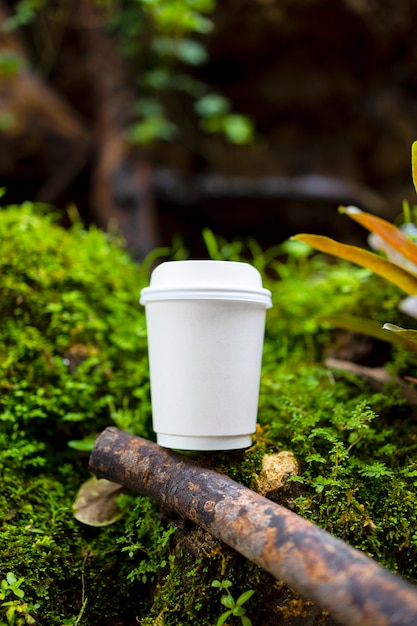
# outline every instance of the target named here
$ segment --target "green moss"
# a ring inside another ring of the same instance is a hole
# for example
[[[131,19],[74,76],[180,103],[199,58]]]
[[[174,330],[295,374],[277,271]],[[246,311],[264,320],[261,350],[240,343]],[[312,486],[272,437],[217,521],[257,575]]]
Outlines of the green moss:
[[[130,569],[129,558],[116,546],[121,531],[115,527],[99,532],[81,526],[73,519],[72,506],[78,488],[87,476],[87,457],[68,447],[68,442],[94,436],[109,424],[117,424],[138,434],[150,436],[150,408],[145,319],[137,298],[148,277],[129,258],[122,248],[96,229],[85,231],[78,227],[66,232],[28,204],[22,207],[13,207],[0,212],[0,303],[2,318],[0,329],[0,469],[2,473],[2,492],[0,496],[1,545],[0,580],[9,570],[24,578],[25,596],[37,607],[36,619],[43,624],[62,624],[62,619],[78,615],[86,598],[84,617],[90,623],[101,623],[100,615],[107,600],[110,579],[115,593],[108,615],[126,613],[128,604],[124,590]],[[127,566],[124,578],[115,575],[125,562]]]
[[[306,494],[297,500],[301,514],[352,544],[364,550],[386,566],[416,580],[417,545],[413,529],[417,513],[415,502],[415,472],[417,437],[412,436],[413,410],[405,406],[396,389],[387,389],[385,394],[371,394],[360,382],[355,386],[353,381],[333,378],[326,369],[306,364],[294,372],[286,363],[285,372],[264,377],[262,389],[262,411],[260,419],[269,438],[285,449],[293,450],[302,465],[302,473],[298,480],[306,487]]]
[[[211,586],[212,580],[231,580],[235,598],[250,588],[256,592],[244,606],[253,624],[272,625],[288,610],[291,592],[283,590],[271,577],[204,531],[159,508],[147,498],[124,494],[118,501],[125,514],[116,524],[100,529],[85,527],[73,518],[72,505],[79,487],[88,477],[88,452],[77,451],[74,440],[89,440],[109,424],[152,438],[145,320],[138,293],[148,280],[146,268],[135,265],[120,245],[96,229],[84,230],[78,225],[66,232],[28,204],[0,212],[0,390],[0,470],[3,478],[0,499],[0,574],[7,596],[0,598],[0,620],[8,622],[6,601],[15,601],[19,622],[66,626],[105,626],[117,619],[119,624],[212,626],[223,612],[219,591]],[[326,350],[334,346],[334,330],[320,318],[349,311],[382,321],[401,322],[397,307],[401,294],[363,270],[341,263],[329,266],[319,257],[309,258],[299,249],[284,262],[271,253],[262,253],[252,241],[249,247],[273,294],[274,308],[268,312],[259,409],[259,428],[251,449],[196,457],[247,486],[260,471],[264,454],[281,449],[293,450],[300,464],[300,475],[295,478],[297,512],[366,552],[387,567],[417,583],[417,541],[416,526],[417,444],[415,407],[407,403],[395,382],[376,391],[364,378],[325,367]],[[383,347],[384,363],[393,374],[417,375],[416,356],[401,348]],[[246,258],[248,249],[233,243],[216,251],[221,257]],[[25,596],[16,595],[6,580],[13,574]]]
[[[42,446],[53,444],[48,452],[48,463],[55,449],[61,451],[69,438],[81,437],[99,430],[109,422],[113,411],[134,407],[138,412],[135,422],[137,430],[147,434],[150,414],[148,378],[146,360],[146,336],[144,316],[138,304],[138,294],[146,279],[119,246],[110,244],[102,233],[93,228],[87,232],[78,229],[68,232],[39,216],[29,206],[3,211],[0,221],[0,271],[1,275],[0,384],[4,391],[1,400],[2,435],[20,439],[22,429],[35,446],[39,440]],[[43,453],[36,457],[36,449],[22,453],[21,462],[42,463]]]
[[[417,439],[415,434],[416,407],[407,403],[399,386],[395,382],[384,385],[377,393],[365,378],[324,367],[325,350],[332,346],[333,330],[320,321],[320,317],[346,312],[372,318],[382,323],[390,319],[402,324],[404,317],[397,308],[402,295],[397,289],[367,272],[345,264],[322,267],[320,257],[308,267],[311,274],[303,277],[305,288],[300,285],[293,299],[291,289],[300,281],[300,276],[272,286],[276,308],[268,318],[267,340],[261,389],[259,420],[267,439],[285,449],[292,450],[301,463],[301,476],[295,479],[303,484],[305,494],[296,499],[300,513],[334,534],[365,551],[385,566],[417,582],[417,546],[415,528],[417,509],[415,502],[416,485]],[[417,361],[414,353],[384,344],[382,352],[387,369],[394,375],[399,373],[415,377]],[[274,339],[283,345],[281,359],[273,358],[281,350],[274,347]],[[282,339],[286,327],[298,330]]]
[[[218,579],[231,579],[237,595],[254,586],[258,589],[257,595],[251,600],[248,615],[254,616],[272,587],[269,577],[258,567],[247,561],[241,556],[201,529],[194,527],[187,522],[177,533],[168,566],[159,580],[153,606],[151,608],[148,615],[139,622],[143,626],[152,626],[162,623],[166,626],[176,626],[180,624],[200,624],[204,626],[212,626],[224,610],[220,602],[221,593],[212,587],[212,581]]]

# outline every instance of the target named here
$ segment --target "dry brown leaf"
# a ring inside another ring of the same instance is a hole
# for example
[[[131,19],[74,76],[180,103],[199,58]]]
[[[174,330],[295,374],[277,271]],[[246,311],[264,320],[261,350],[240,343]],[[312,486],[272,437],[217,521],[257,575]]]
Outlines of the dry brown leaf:
[[[115,522],[122,516],[122,512],[117,505],[116,498],[124,491],[124,487],[106,479],[99,479],[92,477],[81,486],[78,492],[73,506],[74,516],[77,520],[89,526],[100,527],[109,525]]]

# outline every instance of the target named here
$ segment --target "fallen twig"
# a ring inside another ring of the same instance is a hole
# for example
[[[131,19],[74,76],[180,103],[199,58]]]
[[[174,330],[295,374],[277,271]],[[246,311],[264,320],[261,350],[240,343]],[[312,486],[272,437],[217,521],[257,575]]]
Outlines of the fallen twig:
[[[332,369],[337,369],[349,372],[367,380],[380,391],[386,385],[392,383],[399,387],[404,398],[409,404],[417,404],[417,390],[406,383],[399,377],[393,377],[382,367],[368,367],[346,360],[328,357],[326,360],[326,366]]]
[[[417,622],[417,588],[379,565],[364,554],[294,513],[224,476],[200,466],[186,457],[114,428],[108,428],[98,438],[90,458],[90,468],[93,473],[150,497],[196,523],[280,580],[328,611],[333,617],[346,626],[415,626]]]

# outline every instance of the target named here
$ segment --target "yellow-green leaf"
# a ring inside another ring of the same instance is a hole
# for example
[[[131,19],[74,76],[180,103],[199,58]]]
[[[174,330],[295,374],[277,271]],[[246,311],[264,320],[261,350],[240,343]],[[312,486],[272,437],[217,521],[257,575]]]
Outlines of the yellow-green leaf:
[[[392,247],[413,263],[417,264],[417,245],[412,242],[399,228],[387,221],[374,215],[364,212],[353,206],[347,207],[340,207],[340,211],[346,214],[354,220],[359,223],[370,231],[378,235]]]
[[[320,321],[326,322],[332,326],[355,333],[363,334],[374,338],[394,344],[401,345],[413,351],[417,351],[417,345],[411,340],[404,335],[400,334],[395,334],[389,331],[393,325],[387,324],[381,327],[381,323],[374,320],[353,316],[345,315],[335,316],[327,316],[319,317]]]
[[[414,186],[417,192],[417,141],[414,141],[412,145],[411,155],[412,167],[412,178]]]
[[[417,330],[413,329],[405,329],[396,325],[389,323],[387,323],[382,327],[386,330],[391,331],[394,335],[403,339],[410,343],[415,344],[414,349],[417,350]]]
[[[410,295],[417,295],[417,277],[404,269],[385,259],[376,254],[355,246],[338,242],[325,236],[305,234],[298,234],[291,239],[299,240],[324,253],[335,256],[354,263],[366,268],[388,280]]]

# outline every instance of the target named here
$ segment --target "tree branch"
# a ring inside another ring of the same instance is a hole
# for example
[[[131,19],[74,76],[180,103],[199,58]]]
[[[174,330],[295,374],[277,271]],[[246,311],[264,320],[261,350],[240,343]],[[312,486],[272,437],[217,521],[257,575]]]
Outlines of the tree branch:
[[[407,582],[379,565],[362,553],[301,517],[219,473],[203,468],[188,458],[115,428],[108,428],[98,438],[90,458],[90,469],[96,475],[113,481],[142,494],[149,496],[199,525],[264,569],[325,609],[345,626],[414,626],[417,622],[417,589]]]

